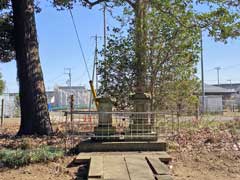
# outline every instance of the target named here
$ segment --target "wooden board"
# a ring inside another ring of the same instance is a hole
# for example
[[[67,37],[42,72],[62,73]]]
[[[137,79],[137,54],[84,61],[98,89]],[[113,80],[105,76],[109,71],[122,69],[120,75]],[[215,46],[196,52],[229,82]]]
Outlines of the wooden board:
[[[74,159],[74,163],[78,163],[87,162],[91,160],[91,155],[84,155],[80,154]]]
[[[145,158],[146,157],[138,157],[130,156],[126,156],[125,159],[127,166],[129,174],[131,180],[155,180],[154,176]]]
[[[95,156],[91,157],[91,159],[90,164],[88,177],[91,178],[97,178],[101,179],[103,176],[103,156]]]
[[[73,162],[75,163],[90,162],[89,173],[89,180],[130,180],[151,180],[155,178],[159,180],[172,180],[172,177],[169,175],[170,173],[165,164],[161,163],[161,161],[168,163],[171,159],[170,155],[165,152],[94,152],[88,153],[80,153]],[[152,170],[149,165],[149,163],[152,167]],[[166,173],[168,175],[162,175]]]
[[[148,156],[147,155],[147,159],[148,161],[151,165],[154,171],[154,173],[156,173],[158,175],[168,175],[170,174],[169,169],[167,166],[168,165],[166,165],[160,161],[158,157]]]
[[[125,161],[123,156],[115,156],[117,157],[111,156],[104,156],[103,162],[104,172],[104,176],[103,174],[104,179],[109,180],[130,180],[128,172]]]
[[[155,176],[157,180],[173,180],[173,177],[170,175],[159,175]]]
[[[88,161],[90,160],[92,156],[115,156],[113,157],[120,156],[128,156],[130,155],[142,157],[142,156],[153,157],[158,157],[161,161],[165,163],[169,163],[172,159],[170,155],[166,152],[94,152],[92,153],[80,153],[76,158],[74,161],[75,163],[79,163],[83,162]]]

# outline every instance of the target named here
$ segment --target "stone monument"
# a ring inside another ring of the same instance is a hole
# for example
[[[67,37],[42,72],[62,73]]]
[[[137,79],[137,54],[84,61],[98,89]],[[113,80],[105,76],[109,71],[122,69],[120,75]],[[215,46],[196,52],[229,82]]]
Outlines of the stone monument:
[[[149,113],[150,111],[150,95],[149,95],[146,93],[138,92],[140,93],[136,93],[130,97],[133,103],[133,114],[131,117],[130,132],[133,137],[132,139],[135,140],[144,140],[142,141],[149,140],[157,140],[156,132],[153,131],[153,123],[154,119],[153,115]]]
[[[98,126],[94,128],[94,132],[97,140],[110,140],[111,136],[115,134],[116,130],[115,127],[112,126],[112,105],[113,107],[111,99],[108,97],[98,97],[97,100],[99,104],[98,110],[99,114],[99,118]]]

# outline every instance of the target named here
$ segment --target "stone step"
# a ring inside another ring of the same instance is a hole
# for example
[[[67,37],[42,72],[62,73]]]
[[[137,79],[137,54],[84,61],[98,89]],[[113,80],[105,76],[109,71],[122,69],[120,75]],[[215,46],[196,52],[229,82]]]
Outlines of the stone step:
[[[170,175],[157,175],[155,176],[156,180],[173,180],[173,177]]]
[[[156,158],[160,160],[160,161],[165,163],[167,164],[172,160],[171,156],[166,152],[163,151],[159,152],[95,152],[85,153],[83,152],[78,155],[74,160],[74,163],[80,163],[88,161],[90,161],[91,157],[97,156],[101,156],[106,157],[104,156],[119,157],[124,157],[128,156],[141,157],[152,158]]]
[[[131,151],[165,151],[167,150],[167,146],[166,142],[162,141],[158,142],[157,141],[151,142],[147,141],[131,142],[126,141],[124,142],[99,142],[87,141],[83,141],[79,143],[76,148],[76,151],[81,152],[100,152],[119,151],[126,151],[124,152]]]
[[[130,156],[126,156],[125,159],[129,173],[130,179],[133,180],[155,180],[154,176],[145,159],[142,155],[142,157]]]
[[[104,179],[109,180],[130,180],[128,173],[128,171],[125,160],[124,160],[123,156],[103,156],[104,162]]]
[[[93,153],[80,153],[78,157],[75,159],[74,163],[77,163],[85,161],[89,161],[90,163],[88,177],[89,180],[171,180],[173,179],[170,174],[167,166],[163,164],[160,160],[168,158],[170,162],[171,158],[166,152],[95,152]]]
[[[107,136],[116,134],[116,128],[114,127],[95,127],[94,130],[94,134],[98,136]]]
[[[158,157],[148,156],[146,158],[149,164],[152,168],[155,174],[160,175],[169,175],[170,173],[168,166],[166,164],[162,163]]]
[[[103,176],[103,156],[92,156],[90,160],[90,164],[88,177],[91,178],[102,178]]]

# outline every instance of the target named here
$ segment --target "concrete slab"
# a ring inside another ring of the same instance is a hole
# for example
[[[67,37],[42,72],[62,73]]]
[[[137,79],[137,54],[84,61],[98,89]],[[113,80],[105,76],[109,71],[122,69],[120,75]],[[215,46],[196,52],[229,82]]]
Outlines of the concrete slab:
[[[166,166],[168,165],[166,165],[160,161],[158,157],[148,156],[146,158],[153,170],[155,174],[160,175],[169,175],[170,173],[169,168]]]
[[[154,176],[145,158],[146,157],[136,157],[126,156],[125,159],[127,166],[129,174],[131,180],[155,180]]]
[[[102,152],[121,151],[161,151],[165,151],[167,150],[167,146],[166,142],[162,141],[158,142],[150,142],[146,141],[140,142],[98,142],[88,141],[84,141],[79,143],[76,149],[80,152]]]
[[[131,156],[150,157],[157,158],[161,161],[165,163],[169,163],[172,159],[170,155],[166,152],[153,152],[155,151],[147,152],[137,152],[131,151],[133,152],[97,152],[81,153],[75,158],[74,163],[79,163],[83,162],[90,161],[91,157],[94,156],[112,156],[116,157],[121,156]]]
[[[103,174],[104,180],[130,180],[128,172],[126,165],[126,163],[123,156],[104,156],[103,163],[104,161],[104,166],[103,164],[104,170],[104,176]]]
[[[159,175],[155,176],[157,180],[173,180],[173,177],[170,175]]]
[[[169,175],[170,173],[167,166],[161,162],[161,158],[164,160],[168,159],[168,162],[171,161],[171,157],[165,152],[92,152],[90,153],[80,153],[76,158],[74,162],[75,163],[86,161],[90,161],[89,174],[89,180],[144,180],[158,179],[161,180],[172,180],[173,178]]]
[[[90,162],[89,172],[88,177],[91,178],[100,178],[100,180],[103,176],[103,156],[92,156]]]

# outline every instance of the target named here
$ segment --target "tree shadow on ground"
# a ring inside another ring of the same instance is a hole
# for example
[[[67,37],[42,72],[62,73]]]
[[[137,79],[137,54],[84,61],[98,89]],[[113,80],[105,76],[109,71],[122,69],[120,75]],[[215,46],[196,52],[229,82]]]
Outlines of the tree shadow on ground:
[[[75,163],[74,160],[68,164],[67,168],[71,168],[78,167],[77,172],[75,172],[75,178],[73,179],[78,180],[86,180],[88,179],[88,175],[89,169],[90,161],[86,161],[78,163]]]

